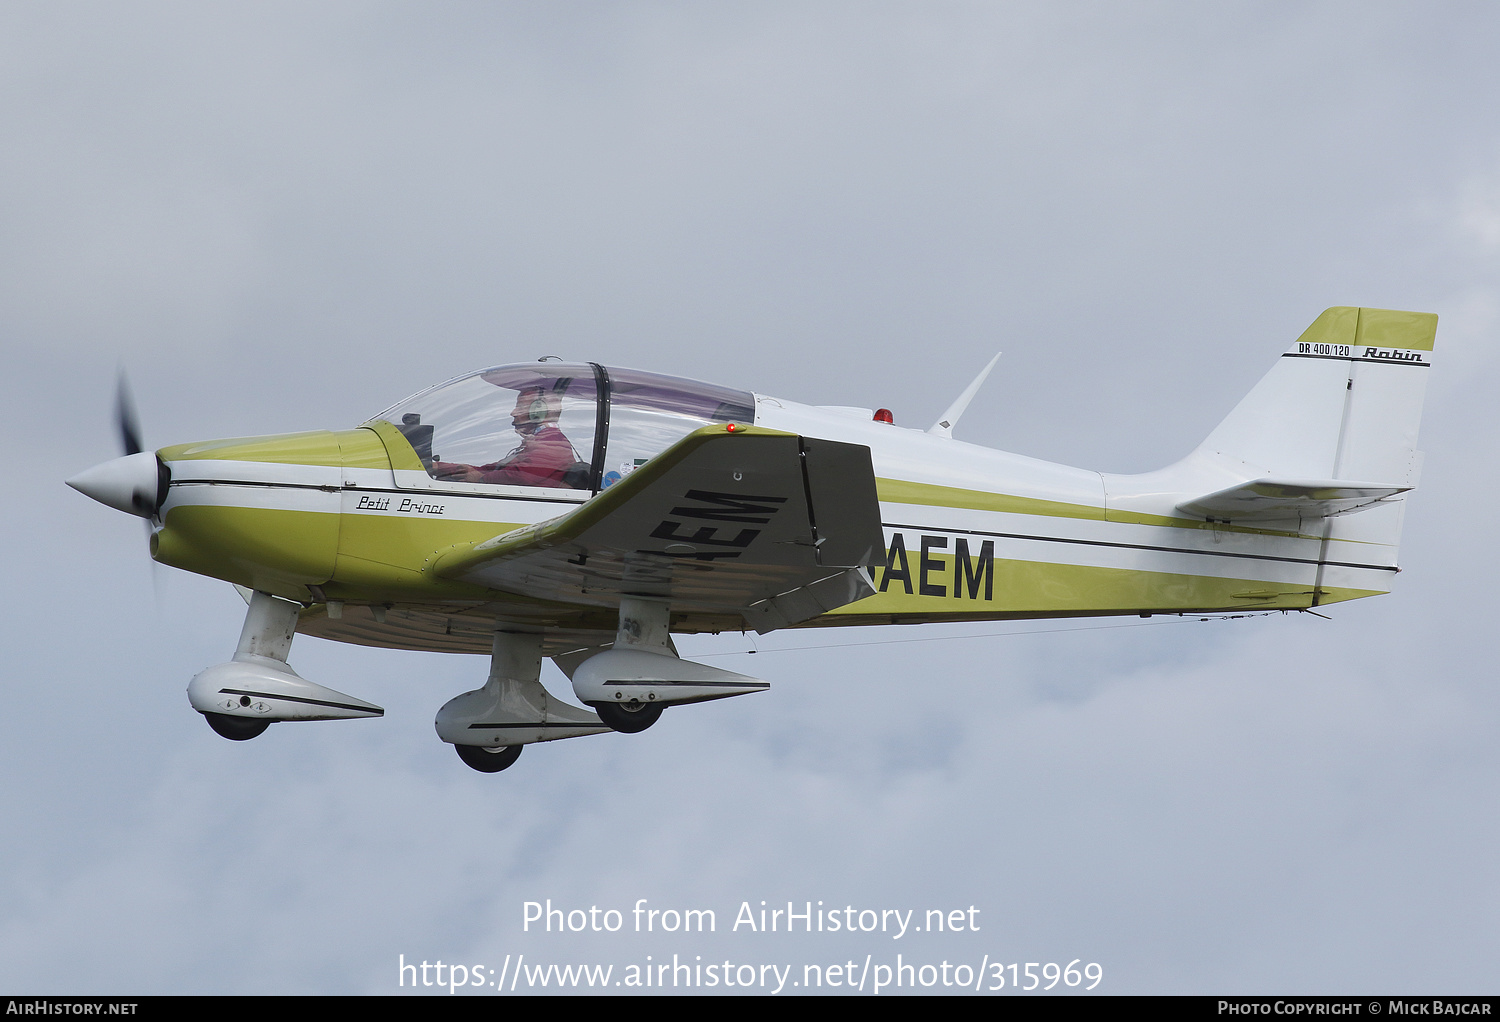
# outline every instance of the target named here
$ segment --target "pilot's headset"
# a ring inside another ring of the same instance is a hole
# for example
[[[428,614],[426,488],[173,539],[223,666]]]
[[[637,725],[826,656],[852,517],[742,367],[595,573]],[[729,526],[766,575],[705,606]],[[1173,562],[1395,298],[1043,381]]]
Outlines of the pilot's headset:
[[[538,387],[524,389],[518,396],[518,406],[523,416],[519,429],[528,434],[534,433],[548,423],[555,423],[561,415],[561,402],[558,395]]]

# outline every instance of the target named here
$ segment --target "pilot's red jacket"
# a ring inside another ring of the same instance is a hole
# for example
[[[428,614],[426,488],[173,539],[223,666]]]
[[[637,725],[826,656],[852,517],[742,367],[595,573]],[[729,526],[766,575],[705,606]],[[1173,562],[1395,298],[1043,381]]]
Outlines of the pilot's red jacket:
[[[520,447],[502,461],[476,467],[485,483],[517,485],[562,487],[564,475],[579,461],[571,444],[561,430],[551,424],[546,424],[524,439]]]

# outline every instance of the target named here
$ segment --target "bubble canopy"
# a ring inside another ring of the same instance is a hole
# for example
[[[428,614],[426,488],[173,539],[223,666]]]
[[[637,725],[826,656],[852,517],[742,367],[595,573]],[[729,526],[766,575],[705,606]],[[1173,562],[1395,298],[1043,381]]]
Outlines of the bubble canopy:
[[[400,430],[426,469],[426,474],[398,473],[398,484],[425,488],[558,490],[576,496],[605,489],[687,434],[710,423],[754,421],[754,396],[749,392],[664,375],[584,363],[537,362],[494,367],[460,377],[418,393],[375,416]]]

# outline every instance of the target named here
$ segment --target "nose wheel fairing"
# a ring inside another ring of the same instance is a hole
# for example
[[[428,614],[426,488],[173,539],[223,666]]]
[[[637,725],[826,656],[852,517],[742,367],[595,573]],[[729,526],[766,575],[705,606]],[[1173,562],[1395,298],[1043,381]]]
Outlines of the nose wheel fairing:
[[[192,707],[205,715],[215,732],[238,742],[257,736],[269,723],[281,721],[345,719],[384,716],[382,707],[303,679],[286,663],[300,606],[259,591],[252,593],[238,647],[231,661],[208,667],[193,678],[187,690]]]

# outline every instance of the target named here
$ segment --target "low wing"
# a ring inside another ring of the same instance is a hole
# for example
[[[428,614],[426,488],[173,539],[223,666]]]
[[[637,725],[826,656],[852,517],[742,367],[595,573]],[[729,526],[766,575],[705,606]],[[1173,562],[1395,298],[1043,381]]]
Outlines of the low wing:
[[[1178,509],[1195,516],[1226,521],[1248,521],[1302,518],[1334,517],[1367,509],[1395,495],[1410,490],[1411,486],[1331,480],[1281,480],[1265,478],[1251,481],[1178,504]]]
[[[738,612],[758,632],[794,624],[873,593],[863,568],[884,563],[884,544],[869,448],[728,423],[699,429],[569,514],[475,544],[455,547],[435,558],[430,569],[439,575],[526,597],[613,607],[624,594],[666,599],[676,611]]]

